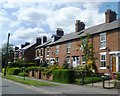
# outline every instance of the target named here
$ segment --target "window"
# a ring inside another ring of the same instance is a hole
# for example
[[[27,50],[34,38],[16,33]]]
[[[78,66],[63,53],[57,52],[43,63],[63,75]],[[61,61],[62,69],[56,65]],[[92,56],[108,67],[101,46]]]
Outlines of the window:
[[[49,56],[49,47],[47,47],[47,56]]]
[[[67,63],[70,64],[70,56],[67,56]]]
[[[43,49],[41,49],[41,53],[40,51],[41,56],[43,56]]]
[[[100,53],[100,66],[101,68],[105,68],[106,66],[106,52],[102,52],[104,53]]]
[[[56,48],[56,54],[59,54],[59,45],[57,45]]]
[[[100,36],[100,48],[105,48],[106,46],[106,33],[101,33]]]
[[[36,53],[37,53],[37,57],[39,57],[39,50],[37,50]]]
[[[77,59],[77,65],[81,64],[80,63],[80,57],[76,57]]]
[[[86,56],[82,55],[82,64],[85,64],[86,62],[85,57]]]
[[[67,43],[67,53],[71,53],[70,52],[71,43]]]
[[[60,62],[59,61],[58,57],[56,57],[56,63]]]
[[[73,56],[72,59],[72,63],[73,67],[75,67],[80,64],[80,60],[79,56]]]

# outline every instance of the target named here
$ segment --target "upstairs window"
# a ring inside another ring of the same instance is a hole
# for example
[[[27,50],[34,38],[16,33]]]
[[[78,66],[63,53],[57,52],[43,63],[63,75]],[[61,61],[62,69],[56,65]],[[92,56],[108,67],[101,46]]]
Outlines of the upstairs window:
[[[57,45],[56,48],[56,54],[59,54],[59,45]]]
[[[41,53],[40,51],[41,56],[43,56],[43,49],[41,49]]]
[[[47,56],[49,56],[49,49],[51,48],[47,47]]]
[[[67,53],[71,53],[70,52],[71,43],[67,43]]]
[[[102,52],[104,53],[100,53],[100,67],[102,68],[106,67],[106,52]]]
[[[37,57],[39,57],[39,50],[37,50],[36,53],[37,53]]]
[[[103,49],[101,48],[106,48],[106,33],[101,33],[100,36],[100,48]]]
[[[59,61],[59,58],[57,56],[56,58],[56,63],[60,62]]]
[[[70,56],[67,56],[67,63],[70,64]]]

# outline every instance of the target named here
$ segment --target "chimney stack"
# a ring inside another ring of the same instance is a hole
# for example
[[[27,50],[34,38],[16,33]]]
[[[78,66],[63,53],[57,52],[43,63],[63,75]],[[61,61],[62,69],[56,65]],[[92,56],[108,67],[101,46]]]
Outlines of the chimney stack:
[[[56,35],[61,36],[65,35],[64,34],[64,32],[62,28],[57,28]]]
[[[30,43],[29,42],[25,42],[25,44],[21,44],[21,48],[23,48],[28,45],[30,45]]]
[[[30,45],[30,43],[29,42],[25,42],[25,43],[24,47],[28,45]]]
[[[47,37],[45,36],[43,36],[43,42],[44,44],[47,40]]]
[[[107,23],[109,23],[115,20],[116,20],[116,15],[117,15],[114,10],[113,12],[111,9],[108,9],[105,13],[106,24]]]
[[[36,39],[36,44],[39,45],[41,44],[41,39],[42,38],[38,37]]]
[[[20,47],[15,47],[15,50],[18,50],[19,48]]]
[[[21,48],[25,47],[24,44],[21,44]]]
[[[76,20],[75,27],[75,32],[78,32],[84,29],[85,29],[85,24],[79,20]]]

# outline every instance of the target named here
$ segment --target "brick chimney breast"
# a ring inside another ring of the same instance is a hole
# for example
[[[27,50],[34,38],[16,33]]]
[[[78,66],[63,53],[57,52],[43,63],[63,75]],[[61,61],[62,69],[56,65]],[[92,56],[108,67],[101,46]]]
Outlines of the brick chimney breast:
[[[105,22],[108,23],[112,22],[112,21],[116,20],[116,15],[117,15],[114,10],[113,12],[111,9],[108,9],[105,13]]]
[[[62,28],[57,28],[56,35],[61,36],[65,35],[64,34],[64,32]]]
[[[84,29],[85,29],[85,25],[84,22],[79,21],[81,20],[76,20],[75,27],[75,32],[78,32]]]

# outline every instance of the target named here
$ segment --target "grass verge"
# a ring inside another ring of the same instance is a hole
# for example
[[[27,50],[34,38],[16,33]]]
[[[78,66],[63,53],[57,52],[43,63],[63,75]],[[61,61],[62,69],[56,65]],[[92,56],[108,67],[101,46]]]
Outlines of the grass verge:
[[[5,75],[7,76],[1,76],[4,78],[9,79],[13,81],[14,81],[25,84],[29,85],[38,86],[59,86],[57,84],[53,84],[45,82],[35,80],[31,80],[26,78],[24,81],[23,78],[21,78],[9,75]]]

